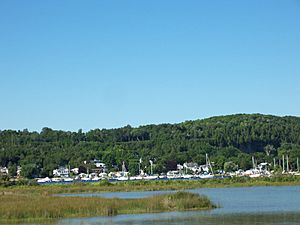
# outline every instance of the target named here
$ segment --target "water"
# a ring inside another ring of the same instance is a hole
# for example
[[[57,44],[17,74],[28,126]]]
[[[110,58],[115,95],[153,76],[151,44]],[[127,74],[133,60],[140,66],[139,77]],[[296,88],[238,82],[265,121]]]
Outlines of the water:
[[[60,225],[72,225],[70,224],[79,225],[134,225],[199,225],[197,224],[206,225],[272,225],[289,225],[300,224],[300,218],[299,214],[248,214],[226,215],[211,216],[205,215],[197,215],[193,213],[163,213],[150,216],[149,214],[140,215],[134,215],[128,216],[124,215],[111,218],[100,217],[96,218],[82,219],[69,219],[63,220],[58,223]]]
[[[66,219],[56,222],[60,225],[100,225],[104,224],[117,225],[125,224],[144,225],[148,225],[152,224],[159,225],[176,225],[187,224],[191,225],[202,224],[240,225],[241,224],[249,225],[258,224],[274,224],[279,225],[283,224],[287,225],[296,224],[300,224],[300,186],[282,186],[280,187],[253,187],[231,188],[210,188],[189,190],[187,191],[206,195],[215,203],[221,206],[221,208],[205,211],[168,212],[168,213],[145,214],[129,215],[122,215],[111,217],[81,218],[82,219]],[[153,192],[123,192],[101,193],[94,193],[74,194],[77,196],[103,197],[134,198],[138,198],[151,196],[155,194],[162,194],[171,192],[173,191],[157,191]]]
[[[271,187],[252,187],[230,188],[203,188],[187,190],[185,191],[206,195],[216,204],[221,206],[220,208],[209,211],[210,214],[256,213],[260,213],[293,212],[300,212],[300,186],[277,186]],[[144,192],[120,192],[98,193],[65,194],[64,196],[73,196],[96,197],[119,198],[143,198],[155,195],[169,193],[175,191],[148,191]]]

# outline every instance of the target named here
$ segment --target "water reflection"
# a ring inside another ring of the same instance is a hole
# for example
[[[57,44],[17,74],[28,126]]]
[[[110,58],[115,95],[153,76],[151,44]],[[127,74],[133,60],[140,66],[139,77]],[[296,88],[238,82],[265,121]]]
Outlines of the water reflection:
[[[179,217],[175,216],[173,219],[171,215],[165,218],[161,218],[161,215],[157,218],[149,218],[147,214],[144,215],[138,218],[130,218],[126,216],[121,216],[118,218],[105,218],[101,217],[97,218],[65,220],[61,221],[58,225],[68,225],[72,224],[77,225],[115,225],[155,225],[194,225],[198,224],[209,225],[253,225],[257,224],[272,225],[285,225],[300,224],[300,214],[295,214],[287,213],[285,214],[243,214],[221,215],[216,215],[212,216],[206,215],[200,215],[188,217]]]

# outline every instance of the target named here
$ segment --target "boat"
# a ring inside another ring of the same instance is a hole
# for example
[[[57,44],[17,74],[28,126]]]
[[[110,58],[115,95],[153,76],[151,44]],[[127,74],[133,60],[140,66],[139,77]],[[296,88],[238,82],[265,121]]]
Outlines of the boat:
[[[50,180],[53,182],[59,183],[57,182],[62,182],[63,180],[63,178],[57,177],[53,178]]]
[[[158,175],[146,175],[148,176],[144,176],[143,179],[148,180],[154,180],[158,179]]]
[[[133,176],[129,177],[129,180],[143,180],[143,177],[139,175],[137,176]]]
[[[180,173],[178,172],[180,171],[175,170],[173,171],[168,171],[167,174],[167,178],[170,179],[180,179],[181,177]]]
[[[48,177],[44,178],[41,178],[37,179],[37,183],[41,184],[46,183],[51,183],[51,179]]]
[[[194,178],[194,175],[189,174],[185,174],[181,176],[181,178],[186,179],[190,179]]]
[[[125,176],[120,176],[122,177],[117,177],[116,180],[119,181],[128,181],[129,179],[129,177]]]
[[[251,178],[266,177],[271,176],[271,174],[268,170],[268,166],[269,164],[265,162],[264,163],[260,163],[257,167],[257,165],[253,156],[252,159],[253,168],[245,171],[244,174],[244,176],[249,176]]]
[[[209,179],[214,178],[214,175],[210,160],[208,156],[208,154],[206,154],[206,164],[200,167],[202,168],[204,172],[201,173],[196,176],[197,178],[204,179]]]
[[[91,181],[91,178],[87,177],[82,177],[81,180],[83,182],[87,182]]]
[[[90,180],[95,181],[99,181],[103,179],[97,176],[94,177]]]
[[[198,177],[198,178],[203,179],[209,179],[214,178],[214,175],[209,173],[204,173],[206,174],[200,174]]]
[[[72,178],[65,177],[67,178],[63,178],[63,182],[73,182],[75,180]]]

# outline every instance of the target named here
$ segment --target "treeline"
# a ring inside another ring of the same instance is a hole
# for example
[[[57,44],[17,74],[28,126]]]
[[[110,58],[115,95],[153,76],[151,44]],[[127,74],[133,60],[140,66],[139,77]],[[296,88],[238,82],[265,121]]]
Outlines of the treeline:
[[[69,165],[73,167],[83,166],[83,160],[100,159],[111,169],[120,169],[123,160],[130,172],[135,175],[138,171],[138,159],[143,158],[142,168],[149,171],[149,159],[155,162],[154,172],[164,172],[175,168],[178,163],[190,162],[205,163],[205,153],[208,153],[215,169],[223,169],[224,163],[230,161],[236,164],[240,169],[247,169],[251,167],[251,156],[254,155],[258,162],[266,161],[273,162],[273,158],[280,159],[283,153],[290,156],[291,167],[296,167],[296,158],[300,156],[300,117],[281,117],[257,114],[237,114],[239,115],[222,116],[176,124],[147,125],[134,128],[129,125],[119,129],[97,129],[86,132],[80,131],[76,132],[53,130],[49,128],[43,128],[41,132],[30,132],[26,130],[20,131],[8,130],[0,131],[0,166],[14,167],[21,166],[23,175],[28,177],[45,176],[51,175],[53,169],[61,165]]]

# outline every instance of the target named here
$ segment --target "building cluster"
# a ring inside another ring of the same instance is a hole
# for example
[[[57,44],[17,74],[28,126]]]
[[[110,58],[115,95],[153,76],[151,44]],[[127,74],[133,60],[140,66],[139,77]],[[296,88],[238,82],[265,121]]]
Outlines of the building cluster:
[[[89,176],[93,176],[94,177],[107,172],[108,171],[106,166],[105,163],[104,163],[97,159],[93,159],[95,160],[88,161],[84,161],[86,171],[82,172],[79,168],[71,168],[67,166],[60,166],[59,168],[55,169],[54,169],[52,173],[54,177],[68,178],[71,174],[77,176],[81,177],[80,178]]]
[[[8,176],[9,174],[9,169],[6,167],[1,167],[0,165],[0,176]],[[22,168],[19,166],[17,166],[16,174],[18,178],[20,176]]]
[[[0,167],[0,175],[8,175],[8,168],[6,167]]]
[[[267,162],[257,164],[253,156],[252,160],[253,166],[251,169],[243,171],[237,168],[231,170],[231,172],[217,171],[213,172],[212,164],[206,154],[206,162],[203,166],[193,162],[187,162],[183,164],[177,164],[177,168],[166,173],[157,174],[153,174],[153,166],[156,167],[151,160],[149,161],[151,167],[150,174],[145,173],[141,167],[142,159],[139,160],[139,174],[134,176],[130,174],[127,170],[124,162],[123,162],[121,171],[109,172],[105,164],[101,160],[95,159],[83,162],[84,166],[74,168],[70,168],[70,166],[60,166],[52,171],[52,178],[41,178],[37,179],[37,183],[60,182],[75,182],[73,181],[90,182],[103,180],[116,181],[139,180],[177,179],[198,179],[220,177],[228,176],[232,177],[234,176],[261,177],[271,176],[275,172],[270,169],[275,168],[276,164],[275,159],[273,166]],[[299,163],[297,157],[297,172],[291,171],[288,157],[283,156],[282,162],[282,168],[279,162],[277,166],[283,169],[282,174],[289,174],[300,175],[299,170]],[[9,169],[6,167],[0,167],[0,175],[9,175]],[[21,167],[17,167],[17,176],[20,176]]]
[[[207,155],[206,165],[199,165],[196,163],[184,163],[183,165],[177,164],[177,170],[169,171],[165,174],[164,173],[158,174],[153,174],[153,167],[154,165],[152,160],[149,160],[150,164],[150,174],[145,173],[141,167],[142,159],[139,160],[139,174],[135,176],[131,176],[131,175],[127,170],[124,162],[123,162],[121,171],[109,172],[109,174],[105,164],[99,160],[95,159],[90,161],[84,161],[86,171],[81,171],[80,168],[71,168],[66,166],[62,166],[58,168],[53,170],[53,178],[42,178],[37,180],[38,183],[57,182],[65,182],[82,181],[82,182],[106,180],[115,181],[140,180],[146,180],[169,179],[192,179],[209,178],[213,178],[214,176],[210,162]]]

